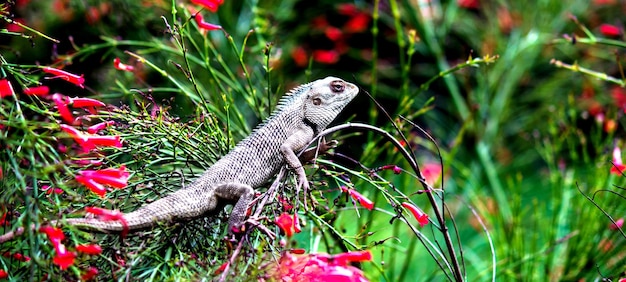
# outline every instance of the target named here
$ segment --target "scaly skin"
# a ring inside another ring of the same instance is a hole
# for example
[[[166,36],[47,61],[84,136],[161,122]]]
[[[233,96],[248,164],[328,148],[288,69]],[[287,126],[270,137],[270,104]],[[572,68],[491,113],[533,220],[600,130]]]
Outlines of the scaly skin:
[[[296,153],[302,150],[319,132],[327,127],[353,98],[358,94],[359,90],[357,86],[334,77],[328,77],[298,87],[282,98],[273,114],[263,123],[258,126],[250,135],[235,146],[233,150],[218,161],[189,186],[134,211],[124,215],[127,226],[123,226],[120,221],[105,221],[93,218],[68,218],[64,222],[81,228],[103,232],[112,232],[133,231],[152,227],[157,223],[166,223],[196,218],[216,209],[222,201],[235,202],[229,221],[229,231],[239,227],[244,223],[247,208],[254,195],[254,189],[266,183],[286,164],[296,172],[298,192],[301,187],[308,191],[309,185],[303,167]],[[0,243],[10,239],[17,234],[6,234],[0,237]]]

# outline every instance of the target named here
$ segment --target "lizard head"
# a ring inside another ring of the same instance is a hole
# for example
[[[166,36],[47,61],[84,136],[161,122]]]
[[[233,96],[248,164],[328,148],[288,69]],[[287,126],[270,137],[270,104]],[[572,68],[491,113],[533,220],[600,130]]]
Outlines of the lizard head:
[[[323,79],[317,80],[311,83],[306,94],[303,103],[304,120],[313,124],[320,130],[325,129],[337,116],[343,109],[359,92],[359,88],[354,84],[345,81],[339,78],[329,76]]]

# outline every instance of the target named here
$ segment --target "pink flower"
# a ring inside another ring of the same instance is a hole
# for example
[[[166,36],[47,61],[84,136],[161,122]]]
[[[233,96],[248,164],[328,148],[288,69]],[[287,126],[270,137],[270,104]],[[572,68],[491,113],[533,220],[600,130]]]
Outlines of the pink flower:
[[[425,226],[429,221],[428,216],[429,215],[423,212],[415,206],[409,203],[405,202],[404,201],[401,205],[410,211],[413,215],[420,225],[420,227],[421,227]]]
[[[621,229],[624,223],[624,218],[619,218],[619,219],[614,222],[616,223],[610,223],[609,225],[609,229],[613,230],[617,230]]]
[[[47,86],[35,86],[37,87],[32,87],[24,89],[24,94],[29,95],[40,96],[44,96],[49,94],[49,87]]]
[[[217,12],[218,8],[223,2],[223,0],[191,0],[192,3],[203,6],[205,8],[214,13]]]
[[[352,198],[365,208],[369,210],[372,210],[374,206],[374,203],[370,200],[355,190],[344,186],[339,187],[343,192],[347,192]]]
[[[615,146],[613,152],[613,160],[612,158],[613,165],[610,170],[610,173],[617,175],[621,175],[626,169],[626,166],[622,163],[621,152],[620,148],[617,146]]]
[[[114,60],[114,67],[118,70],[120,70],[130,72],[134,71],[134,66],[132,66],[121,63],[121,61],[117,56]]]
[[[614,25],[606,24],[602,24],[599,28],[601,33],[606,36],[611,37],[618,37],[620,36],[622,32],[620,28]]]
[[[54,75],[56,76],[52,78],[60,78],[78,86],[82,88],[84,88],[84,81],[85,83],[84,75],[76,75],[59,69],[48,67],[43,67],[43,71],[47,73],[49,73]]]
[[[84,253],[90,255],[100,255],[98,254],[102,253],[102,249],[99,245],[95,244],[88,244],[86,245],[80,245],[76,246],[76,250],[79,252]]]
[[[10,82],[6,79],[1,79],[0,82],[0,98],[5,97],[11,96],[15,93],[14,92],[13,88]]]
[[[213,24],[211,23],[205,22],[202,15],[199,12],[194,15],[194,17],[196,22],[199,28],[210,31],[213,30],[218,30],[222,28],[220,25]]]

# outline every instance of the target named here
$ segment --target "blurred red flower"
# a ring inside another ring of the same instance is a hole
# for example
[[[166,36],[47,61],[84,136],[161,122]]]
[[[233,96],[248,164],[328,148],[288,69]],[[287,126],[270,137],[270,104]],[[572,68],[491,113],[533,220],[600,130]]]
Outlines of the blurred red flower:
[[[601,24],[599,28],[600,32],[604,35],[610,37],[618,37],[620,36],[622,32],[620,28],[614,25],[606,24]]]
[[[317,50],[313,51],[313,59],[318,62],[320,63],[327,64],[334,64],[338,62],[339,60],[340,55],[337,51],[331,50]]]
[[[23,93],[27,95],[44,96],[49,94],[49,87],[47,86],[35,86],[37,87],[32,87],[24,89]]]

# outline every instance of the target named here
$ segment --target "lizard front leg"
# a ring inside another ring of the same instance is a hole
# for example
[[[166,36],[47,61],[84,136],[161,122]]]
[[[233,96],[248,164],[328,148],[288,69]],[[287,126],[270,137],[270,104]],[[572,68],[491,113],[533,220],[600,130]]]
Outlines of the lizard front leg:
[[[241,229],[246,219],[248,207],[254,196],[254,189],[249,185],[238,183],[228,183],[219,185],[215,189],[215,194],[218,198],[230,201],[236,201],[229,218],[229,225],[228,229],[229,233],[235,233]]]
[[[302,164],[298,158],[296,153],[305,147],[313,137],[314,131],[309,127],[305,127],[300,129],[293,134],[281,145],[280,150],[287,164],[295,171],[297,179],[296,192],[297,198],[299,195],[300,188],[304,188],[305,196],[309,190],[309,184]]]

